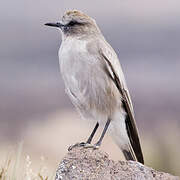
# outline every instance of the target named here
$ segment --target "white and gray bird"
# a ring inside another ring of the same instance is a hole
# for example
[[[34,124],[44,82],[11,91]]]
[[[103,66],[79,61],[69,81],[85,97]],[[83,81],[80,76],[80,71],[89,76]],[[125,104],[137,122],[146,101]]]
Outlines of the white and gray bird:
[[[61,21],[56,23],[48,23],[44,25],[56,27],[61,30],[62,36],[62,42],[59,51],[59,57],[60,67],[66,90],[73,104],[84,118],[94,120],[96,123],[95,127],[86,143],[82,143],[74,145],[87,146],[90,144],[95,133],[99,125],[104,127],[102,134],[98,141],[93,147],[99,147],[108,128],[108,130],[119,147],[127,160],[132,160],[144,163],[143,156],[140,144],[137,127],[135,121],[133,107],[129,93],[118,57],[112,47],[108,44],[97,25],[94,19],[81,12],[76,10],[72,10],[65,13],[63,16]]]

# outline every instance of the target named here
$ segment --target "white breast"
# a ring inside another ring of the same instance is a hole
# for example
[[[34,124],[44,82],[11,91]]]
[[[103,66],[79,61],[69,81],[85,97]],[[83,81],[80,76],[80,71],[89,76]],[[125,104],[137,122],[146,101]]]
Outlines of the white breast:
[[[114,106],[116,106],[117,100],[115,96],[117,89],[112,81],[109,77],[105,72],[100,60],[98,59],[96,54],[92,54],[88,52],[87,47],[87,41],[69,39],[62,43],[61,47],[59,51],[59,56],[61,72],[63,77],[68,94],[74,105],[83,111],[83,114],[90,114],[88,113],[94,114],[98,110],[100,114],[109,113]],[[96,116],[97,119],[97,113]]]
[[[59,59],[60,67],[63,78],[67,90],[69,93],[69,89],[81,102],[81,103],[85,102],[85,94],[89,76],[90,69],[89,65],[92,61],[92,59],[88,60],[88,53],[86,47],[87,41],[85,41],[74,39],[66,39],[62,44],[59,51]]]

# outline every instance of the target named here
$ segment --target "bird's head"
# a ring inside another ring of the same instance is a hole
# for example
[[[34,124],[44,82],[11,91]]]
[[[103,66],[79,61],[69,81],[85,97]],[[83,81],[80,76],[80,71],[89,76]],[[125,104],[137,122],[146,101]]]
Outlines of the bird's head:
[[[87,35],[99,33],[100,31],[96,24],[95,20],[85,14],[81,12],[76,10],[71,10],[73,11],[67,11],[63,16],[60,22],[54,23],[47,23],[44,25],[55,27],[61,30],[64,36],[85,36]]]

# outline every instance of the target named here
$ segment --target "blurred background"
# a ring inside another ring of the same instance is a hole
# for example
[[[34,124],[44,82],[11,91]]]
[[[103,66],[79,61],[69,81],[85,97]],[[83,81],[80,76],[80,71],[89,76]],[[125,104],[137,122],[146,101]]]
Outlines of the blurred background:
[[[64,85],[59,71],[58,56],[58,51],[61,41],[61,37],[58,30],[52,28],[44,27],[44,23],[58,21],[66,10],[75,9],[81,10],[96,19],[97,23],[108,41],[116,51],[120,59],[130,92],[132,97],[138,126],[140,133],[145,159],[145,164],[159,170],[171,173],[176,175],[180,175],[180,157],[179,153],[180,145],[180,82],[179,78],[180,74],[180,0],[153,0],[149,1],[139,0],[133,1],[129,0],[111,1],[100,0],[95,2],[80,0],[76,1],[70,0],[59,0],[49,1],[45,0],[33,1],[27,1],[19,0],[13,1],[7,0],[1,2],[0,13],[0,125],[0,152],[2,155],[0,159],[0,164],[4,162],[2,159],[10,151],[14,149],[19,142],[23,140],[23,154],[29,154],[33,161],[38,163],[41,156],[46,157],[48,169],[56,169],[58,163],[66,153],[69,145],[86,140],[94,125],[81,120],[64,91]],[[114,160],[118,160],[123,159],[121,152],[108,136],[104,140],[102,147]]]

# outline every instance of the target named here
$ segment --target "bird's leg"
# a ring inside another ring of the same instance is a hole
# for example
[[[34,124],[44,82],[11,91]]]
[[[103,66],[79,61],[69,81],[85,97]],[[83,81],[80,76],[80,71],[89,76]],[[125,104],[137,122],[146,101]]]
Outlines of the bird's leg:
[[[89,148],[98,149],[100,146],[104,137],[109,126],[111,119],[110,121],[109,117],[106,123],[102,133],[99,140],[98,141],[98,142],[93,145],[89,144],[85,144],[84,146],[85,148]]]
[[[69,151],[73,149],[75,147],[87,147],[85,146],[89,147],[90,144],[99,126],[99,123],[97,122],[94,128],[87,141],[86,140],[86,144],[85,142],[77,143],[76,144],[69,147],[68,150]]]
[[[99,126],[99,123],[97,122],[91,134],[86,142],[87,144],[91,144],[91,142]]]
[[[106,133],[108,128],[111,121],[111,120],[109,117],[106,123],[100,138],[96,144],[94,145],[96,149],[97,148],[101,145],[101,144],[104,137]]]

